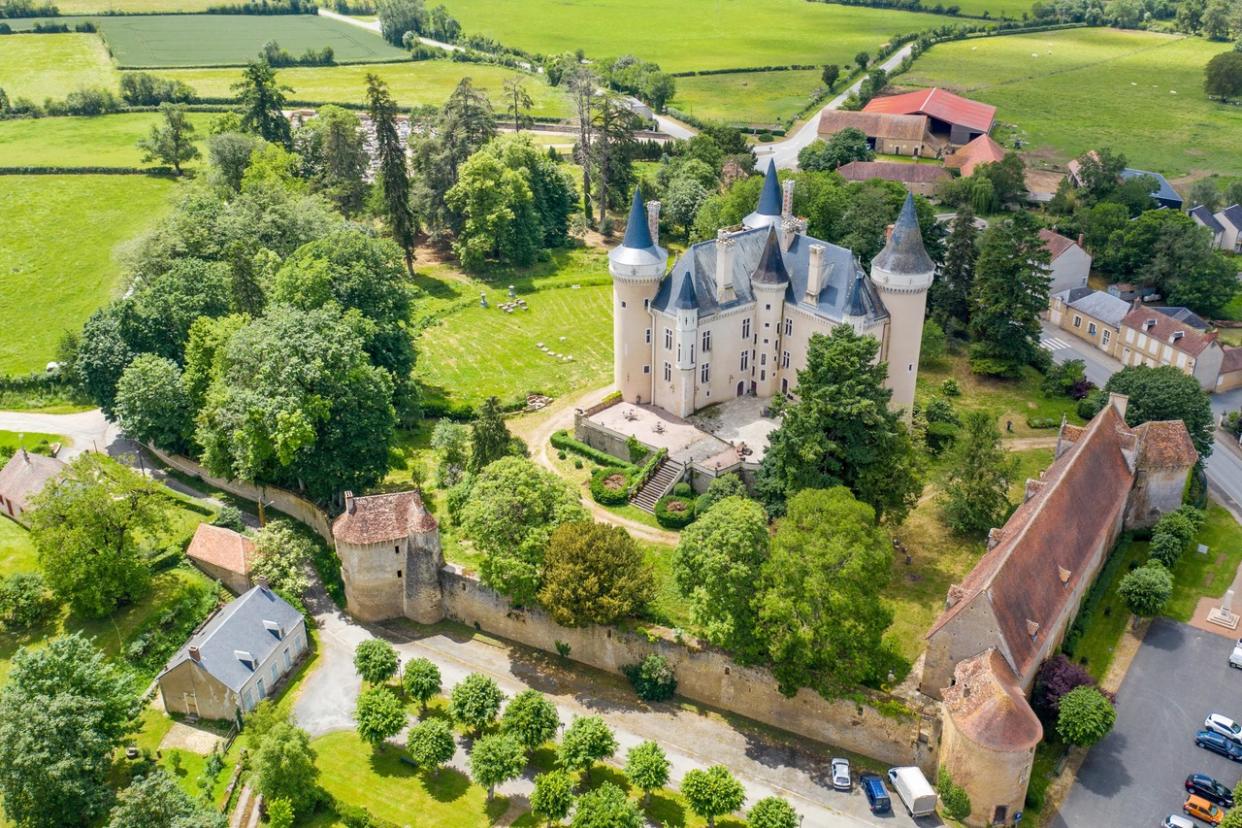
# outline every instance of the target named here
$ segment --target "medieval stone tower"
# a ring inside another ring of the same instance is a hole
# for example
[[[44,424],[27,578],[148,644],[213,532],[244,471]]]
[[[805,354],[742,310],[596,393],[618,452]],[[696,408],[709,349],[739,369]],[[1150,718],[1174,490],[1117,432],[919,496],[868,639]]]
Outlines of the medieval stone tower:
[[[652,202],[644,207],[640,188],[636,189],[622,244],[609,252],[609,266],[614,288],[614,380],[625,401],[633,403],[650,403],[653,397],[651,353],[652,325],[649,308],[667,268],[668,252],[658,245],[659,202]]]
[[[889,331],[886,340],[886,352],[880,356],[888,362],[888,384],[893,392],[890,407],[904,409],[908,421],[913,403],[918,369],[927,294],[933,280],[935,265],[925,250],[912,196],[908,194],[885,248],[872,260],[870,277],[889,315]]]

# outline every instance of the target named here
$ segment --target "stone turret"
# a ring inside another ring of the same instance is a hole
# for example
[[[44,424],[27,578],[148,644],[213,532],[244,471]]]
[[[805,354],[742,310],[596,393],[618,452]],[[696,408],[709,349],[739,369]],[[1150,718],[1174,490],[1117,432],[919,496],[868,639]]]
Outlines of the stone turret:
[[[649,304],[656,294],[667,267],[668,253],[656,243],[652,227],[658,227],[659,202],[644,204],[641,189],[636,187],[622,243],[609,253],[609,267],[614,289],[614,379],[625,401],[635,403],[649,403],[652,399],[651,317]]]
[[[784,200],[774,161],[770,161],[760,195],[756,210],[743,219],[744,226],[749,229],[781,226]]]

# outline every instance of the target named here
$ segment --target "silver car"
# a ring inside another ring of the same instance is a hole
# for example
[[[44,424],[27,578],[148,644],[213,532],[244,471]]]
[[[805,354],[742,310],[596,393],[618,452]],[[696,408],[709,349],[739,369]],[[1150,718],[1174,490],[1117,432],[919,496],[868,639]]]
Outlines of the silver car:
[[[852,787],[852,783],[850,765],[848,760],[843,758],[834,758],[831,762],[832,785],[835,790],[849,792]]]
[[[1198,828],[1190,818],[1180,815],[1168,815],[1161,824],[1161,828]]]

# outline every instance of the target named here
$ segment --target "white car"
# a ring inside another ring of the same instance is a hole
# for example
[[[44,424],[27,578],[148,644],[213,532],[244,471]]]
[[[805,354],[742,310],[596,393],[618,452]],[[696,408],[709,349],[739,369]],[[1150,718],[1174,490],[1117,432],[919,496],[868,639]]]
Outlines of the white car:
[[[1169,815],[1161,824],[1161,828],[1197,828],[1196,824],[1190,819],[1181,815]]]
[[[833,788],[840,791],[850,791],[852,786],[851,773],[849,761],[843,758],[834,758],[831,762],[831,771]]]
[[[1242,669],[1242,639],[1240,639],[1235,645],[1229,658],[1228,663],[1231,668]]]
[[[1208,715],[1203,723],[1205,729],[1219,734],[1237,743],[1242,744],[1242,726],[1231,719],[1220,714],[1214,713]]]

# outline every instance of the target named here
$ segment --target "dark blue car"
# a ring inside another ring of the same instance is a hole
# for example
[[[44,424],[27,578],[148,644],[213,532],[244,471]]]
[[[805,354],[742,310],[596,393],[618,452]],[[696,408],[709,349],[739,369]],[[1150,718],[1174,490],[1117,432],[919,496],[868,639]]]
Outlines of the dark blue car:
[[[1229,789],[1214,778],[1206,774],[1198,773],[1192,773],[1185,779],[1185,789],[1188,793],[1200,796],[1226,809],[1234,807],[1234,798],[1232,793]]]
[[[1242,762],[1242,746],[1216,732],[1204,730],[1198,732],[1195,737],[1195,745],[1204,748],[1236,762]]]
[[[862,774],[859,778],[859,785],[867,799],[872,813],[879,814],[891,812],[891,800],[887,789],[881,777],[873,774]]]

